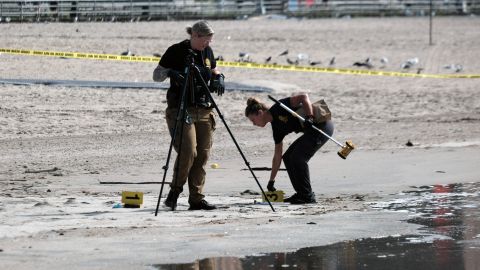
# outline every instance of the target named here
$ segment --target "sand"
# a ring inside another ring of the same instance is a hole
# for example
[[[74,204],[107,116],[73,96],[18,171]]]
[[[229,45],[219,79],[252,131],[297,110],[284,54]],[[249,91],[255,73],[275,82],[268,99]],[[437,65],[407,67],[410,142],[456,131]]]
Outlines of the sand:
[[[412,186],[479,181],[480,103],[478,79],[435,79],[348,75],[233,68],[222,67],[227,81],[273,88],[272,96],[279,98],[306,91],[315,100],[323,97],[331,107],[336,128],[334,135],[339,141],[352,140],[358,147],[346,161],[335,155],[339,148],[331,141],[310,161],[313,187],[319,201],[317,205],[299,206],[274,204],[276,212],[260,202],[260,195],[240,194],[246,190],[260,191],[219,117],[209,164],[218,163],[219,169],[208,168],[205,191],[208,200],[220,207],[213,212],[189,211],[186,194],[180,198],[178,211],[171,212],[161,206],[158,217],[153,216],[161,184],[130,184],[141,182],[161,182],[170,139],[164,119],[165,91],[148,89],[118,89],[67,87],[42,85],[0,85],[0,216],[0,257],[2,264],[20,269],[106,269],[144,269],[156,264],[191,261],[211,256],[242,256],[272,251],[284,251],[366,237],[374,237],[416,232],[417,226],[402,222],[407,216],[369,209],[368,202],[382,200]],[[305,54],[312,61],[321,61],[324,68],[335,55],[335,68],[352,68],[354,62],[372,58],[375,70],[402,71],[401,63],[416,56],[420,62],[409,71],[430,74],[458,74],[445,65],[462,64],[463,70],[459,74],[480,74],[480,20],[476,17],[442,17],[434,19],[433,45],[428,44],[428,18],[367,18],[310,20],[253,18],[245,21],[212,21],[216,33],[212,48],[227,61],[237,61],[239,52],[247,52],[253,61],[262,62],[270,55],[277,64],[286,64],[286,58],[296,59],[298,54]],[[186,38],[184,27],[192,22],[46,24],[0,24],[1,48],[13,48],[119,54],[128,48],[138,55],[161,53],[171,44]],[[53,58],[1,54],[0,78],[150,82],[155,64]],[[271,105],[266,94],[231,91],[216,99],[220,110],[252,167],[269,167],[274,148],[270,128],[255,128],[243,115],[246,99],[253,94]],[[145,202],[140,209],[112,208],[119,202],[121,190],[144,191]],[[285,172],[280,172],[277,186],[290,195],[293,191]],[[269,172],[257,171],[256,176],[265,186]],[[385,67],[379,62],[384,56],[390,60]],[[295,134],[286,139],[287,144],[294,142]],[[277,56],[288,48],[288,56]],[[106,182],[127,182],[123,184],[110,184]]]

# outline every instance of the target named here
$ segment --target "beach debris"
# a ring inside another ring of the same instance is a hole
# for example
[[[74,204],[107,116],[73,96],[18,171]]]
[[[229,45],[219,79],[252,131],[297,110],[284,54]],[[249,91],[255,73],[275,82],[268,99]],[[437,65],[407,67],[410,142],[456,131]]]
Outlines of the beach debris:
[[[249,189],[246,190],[242,192],[239,193],[242,195],[260,195],[260,193]]]
[[[409,147],[415,146],[414,145],[409,139],[405,145]]]
[[[318,223],[312,222],[309,222],[305,224],[309,225],[315,225]]]
[[[323,62],[319,61],[309,61],[309,64],[312,66],[319,65]]]
[[[115,204],[111,207],[114,208],[122,208],[122,204],[120,203],[116,203],[118,204]]]
[[[161,58],[162,55],[159,53],[153,53],[153,56],[156,57]]]
[[[46,201],[42,201],[44,202],[38,202],[32,206],[36,207],[47,206],[51,205]]]
[[[352,196],[353,199],[357,201],[364,201],[365,195],[362,195],[356,194]]]
[[[76,198],[67,198],[67,201],[63,203],[66,204],[71,204],[75,203]]]
[[[218,163],[212,163],[211,166],[212,169],[218,169],[220,167]]]
[[[405,61],[401,66],[402,69],[408,69],[419,63],[419,58],[417,57],[413,57],[415,58],[411,58]]]
[[[265,63],[269,63],[271,61],[272,57],[270,56],[265,59]]]
[[[218,55],[215,59],[217,61],[224,61],[224,57],[222,55]]]
[[[250,168],[254,171],[271,171],[271,167],[252,167]],[[284,171],[287,169],[283,168],[280,168],[279,171]],[[241,169],[244,170],[249,170],[247,169],[243,168],[245,169]]]
[[[27,173],[37,173],[52,172],[58,171],[60,169],[57,167],[55,167],[51,169],[35,170],[28,170],[28,169],[24,172]]]
[[[122,185],[127,184],[160,184],[163,182],[158,181],[154,181],[136,182],[118,181],[100,181],[99,184],[115,185],[120,184]],[[165,182],[165,184],[170,184],[170,182]]]

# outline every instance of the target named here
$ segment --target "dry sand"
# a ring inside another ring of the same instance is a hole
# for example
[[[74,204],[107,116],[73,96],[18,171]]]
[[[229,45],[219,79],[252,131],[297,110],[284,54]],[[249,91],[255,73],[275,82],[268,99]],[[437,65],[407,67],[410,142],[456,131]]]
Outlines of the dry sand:
[[[278,98],[305,91],[314,99],[325,98],[333,111],[336,128],[334,136],[341,141],[352,139],[358,147],[345,162],[336,156],[338,146],[329,142],[311,161],[312,184],[319,200],[318,205],[300,206],[275,204],[275,213],[267,205],[254,203],[261,196],[240,194],[247,189],[259,190],[219,118],[210,163],[220,163],[220,169],[208,169],[205,191],[208,200],[218,205],[220,210],[209,212],[187,211],[186,194],[181,197],[178,211],[170,212],[162,207],[157,218],[154,214],[160,184],[103,184],[99,182],[136,182],[161,181],[169,142],[164,119],[165,92],[160,90],[84,88],[37,85],[0,85],[0,259],[5,267],[20,269],[143,269],[155,264],[175,262],[188,262],[209,256],[241,256],[271,251],[282,251],[358,238],[416,232],[416,226],[402,222],[405,216],[368,209],[368,202],[384,199],[409,186],[474,181],[479,181],[480,110],[479,79],[431,79],[346,75],[232,68],[222,68],[228,81],[270,87]],[[336,56],[336,67],[351,68],[353,63],[371,57],[376,69],[401,71],[400,65],[409,58],[419,57],[419,64],[410,71],[437,74],[454,74],[444,65],[461,64],[464,68],[461,74],[480,74],[480,19],[475,17],[434,18],[433,46],[428,45],[428,18],[393,18],[294,20],[273,20],[254,18],[247,21],[212,21],[215,31],[214,51],[228,60],[237,60],[239,52],[247,52],[253,61],[262,62],[270,55],[277,64],[285,64],[286,58],[277,55],[288,48],[291,60],[301,53],[326,67],[331,57]],[[161,53],[170,45],[186,37],[184,27],[192,22],[152,22],[145,23],[17,24],[0,24],[1,40],[0,47],[118,54],[128,48],[138,55]],[[46,79],[150,82],[155,64],[31,57],[1,54],[0,78]],[[273,144],[270,128],[257,129],[242,115],[246,99],[253,94],[233,91],[215,100],[252,167],[270,166]],[[145,202],[141,209],[111,208],[120,201],[121,190],[145,191]],[[293,191],[285,172],[280,172],[277,185],[289,195]],[[268,172],[256,172],[263,186],[268,179]],[[382,56],[390,60],[386,67],[379,67]],[[267,93],[255,94],[268,103]],[[293,142],[296,135],[287,137],[287,143]],[[404,146],[410,140],[414,147]]]

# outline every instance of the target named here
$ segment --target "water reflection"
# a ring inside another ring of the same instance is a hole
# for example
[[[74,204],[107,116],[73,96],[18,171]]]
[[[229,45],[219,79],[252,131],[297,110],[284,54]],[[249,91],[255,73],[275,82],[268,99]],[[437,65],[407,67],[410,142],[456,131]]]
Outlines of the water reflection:
[[[334,244],[329,246],[305,248],[289,253],[273,253],[260,256],[248,256],[244,258],[226,257],[208,258],[189,264],[163,265],[154,265],[154,269],[204,269],[208,270],[271,269],[318,269],[325,270],[336,269],[340,270],[361,269],[400,269],[404,270],[417,269],[427,270],[434,269],[460,269],[473,270],[480,269],[480,214],[477,209],[480,203],[480,183],[442,185],[414,187],[410,190],[399,194],[396,200],[372,203],[371,207],[393,211],[407,211],[412,215],[408,222],[424,225],[419,235],[411,235],[373,239],[362,239]]]

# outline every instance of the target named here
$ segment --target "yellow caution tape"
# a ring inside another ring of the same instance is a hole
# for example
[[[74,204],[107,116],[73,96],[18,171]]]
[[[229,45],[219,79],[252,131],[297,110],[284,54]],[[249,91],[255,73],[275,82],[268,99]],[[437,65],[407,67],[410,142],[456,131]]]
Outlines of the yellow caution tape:
[[[32,50],[14,49],[10,49],[0,48],[0,53],[14,54],[19,55],[46,56],[57,57],[69,58],[88,59],[107,60],[122,61],[145,62],[157,62],[161,59],[158,57],[134,56],[115,55],[109,54],[82,53],[76,52],[66,52],[46,51]]]
[[[480,74],[425,74],[409,73],[399,72],[383,71],[367,70],[349,69],[333,68],[311,67],[306,66],[286,65],[262,64],[246,62],[218,62],[218,66],[230,67],[234,67],[251,68],[258,69],[262,68],[264,69],[285,70],[290,71],[311,72],[330,73],[343,74],[366,75],[384,76],[403,77],[432,78],[480,78]]]
[[[329,68],[289,65],[263,64],[248,62],[236,62],[218,61],[216,65],[224,67],[233,67],[259,69],[267,69],[289,71],[326,73],[359,75],[376,76],[406,77],[427,78],[480,78],[480,74],[426,74],[410,73],[387,71],[364,70],[354,69]],[[16,49],[0,48],[0,53],[21,55],[44,56],[85,59],[107,60],[120,61],[145,62],[159,62],[160,58],[158,57],[136,56],[130,56],[106,54],[85,53],[73,52],[66,52],[46,51],[32,50]]]

